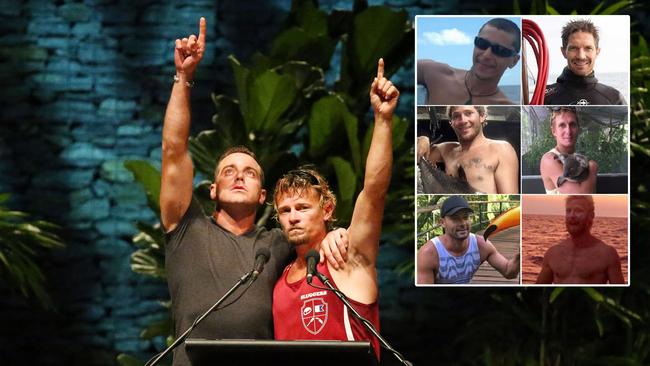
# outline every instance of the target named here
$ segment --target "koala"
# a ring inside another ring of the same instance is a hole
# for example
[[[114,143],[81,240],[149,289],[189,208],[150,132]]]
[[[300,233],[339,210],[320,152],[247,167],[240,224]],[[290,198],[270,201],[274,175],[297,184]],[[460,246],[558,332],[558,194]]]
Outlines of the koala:
[[[577,182],[583,182],[589,177],[589,162],[587,157],[583,155],[575,153],[576,154],[555,154],[554,158],[562,163],[564,168],[562,176],[558,177],[557,182],[557,188],[566,181]]]

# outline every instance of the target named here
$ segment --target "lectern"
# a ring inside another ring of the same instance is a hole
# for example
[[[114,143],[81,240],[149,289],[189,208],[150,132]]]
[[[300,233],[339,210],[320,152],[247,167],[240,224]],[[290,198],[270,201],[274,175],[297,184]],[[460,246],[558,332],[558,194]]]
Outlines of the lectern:
[[[185,345],[187,354],[193,366],[212,366],[230,364],[240,366],[259,365],[306,366],[333,366],[338,365],[375,366],[377,363],[373,349],[368,341],[359,342],[347,341],[285,341],[263,340],[221,340],[187,339]]]

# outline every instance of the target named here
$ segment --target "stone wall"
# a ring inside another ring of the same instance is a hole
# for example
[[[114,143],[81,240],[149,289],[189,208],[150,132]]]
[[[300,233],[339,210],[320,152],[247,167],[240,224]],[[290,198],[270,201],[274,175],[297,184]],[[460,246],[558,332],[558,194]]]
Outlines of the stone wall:
[[[3,364],[75,364],[114,365],[116,354],[124,352],[146,357],[162,347],[162,340],[146,341],[139,338],[140,329],[165,313],[157,300],[168,296],[166,286],[130,272],[129,256],[135,249],[131,241],[136,220],[156,222],[155,214],[147,208],[145,195],[121,163],[132,158],[147,159],[159,165],[162,120],[174,73],[173,42],[176,37],[198,32],[197,18],[204,15],[208,21],[207,52],[196,76],[197,85],[193,92],[193,132],[207,128],[214,112],[209,93],[231,93],[232,87],[231,73],[226,58],[230,53],[245,61],[254,51],[265,50],[290,7],[290,1],[211,1],[203,0],[162,2],[114,0],[60,1],[2,1],[0,11],[0,192],[13,192],[11,207],[32,213],[61,225],[67,249],[43,256],[49,286],[59,310],[47,313],[0,287],[0,356]],[[412,256],[410,248],[383,247],[380,260],[382,319],[384,332],[394,345],[416,353],[418,341],[407,323],[415,319],[414,301],[411,276],[398,276],[389,269]],[[413,116],[412,59],[394,78],[402,91],[401,115]],[[423,12],[432,13],[451,9],[456,2],[442,2],[425,6],[418,1],[389,1],[389,6],[406,9],[411,15]],[[349,1],[321,1],[323,9],[350,8]]]

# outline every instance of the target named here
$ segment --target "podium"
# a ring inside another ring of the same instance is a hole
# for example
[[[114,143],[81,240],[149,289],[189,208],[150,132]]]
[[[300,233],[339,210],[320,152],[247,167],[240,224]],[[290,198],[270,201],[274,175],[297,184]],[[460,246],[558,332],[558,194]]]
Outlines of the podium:
[[[364,366],[377,365],[377,363],[373,349],[368,341],[359,342],[345,341],[285,341],[263,340],[240,340],[234,339],[222,340],[186,339],[185,344],[187,354],[193,366],[210,366],[232,364],[239,366],[258,365],[264,365],[268,364],[288,366],[298,365],[323,366],[346,365]]]

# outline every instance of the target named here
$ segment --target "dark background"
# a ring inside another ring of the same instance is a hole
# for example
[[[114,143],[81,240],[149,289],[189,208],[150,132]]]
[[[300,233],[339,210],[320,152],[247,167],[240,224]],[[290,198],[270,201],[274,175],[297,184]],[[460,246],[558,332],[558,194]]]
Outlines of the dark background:
[[[198,32],[198,17],[205,16],[208,22],[207,53],[198,71],[192,96],[194,133],[208,127],[214,111],[210,92],[230,94],[233,88],[227,57],[230,53],[245,61],[254,51],[265,51],[291,6],[289,1],[127,1],[123,0],[35,1],[3,1],[0,7],[0,192],[12,192],[11,206],[62,225],[67,249],[43,254],[42,261],[57,311],[48,313],[0,285],[0,358],[2,365],[113,365],[117,354],[124,352],[148,358],[163,341],[139,339],[140,330],[165,312],[156,299],[167,297],[167,287],[130,271],[129,256],[135,249],[131,242],[136,220],[156,221],[141,189],[121,164],[127,158],[145,158],[159,165],[162,120],[174,73],[173,39]],[[411,270],[401,274],[393,269],[413,255],[413,249],[384,245],[380,251],[379,268],[382,335],[415,364],[507,364],[494,356],[521,343],[523,336],[544,339],[532,324],[528,330],[525,315],[515,316],[522,308],[538,314],[551,291],[544,289],[448,289],[414,288]],[[391,0],[385,3],[391,8],[407,10],[412,17],[418,14],[512,14],[512,2]],[[394,76],[405,101],[414,101],[412,60]],[[605,318],[605,335],[592,326],[575,339],[607,339],[608,334],[634,330]],[[561,317],[563,308],[587,309],[590,315],[597,306],[573,293],[564,303],[557,301],[554,316]],[[636,350],[633,340],[618,340],[592,354],[617,355]],[[553,4],[561,13],[591,11],[598,1]],[[647,8],[633,10],[634,29],[648,34]],[[346,1],[320,1],[322,10],[352,7]],[[640,288],[608,293],[618,299],[645,293]],[[402,102],[398,113],[412,120],[414,103]],[[633,243],[630,251],[640,258],[646,249]],[[643,265],[632,255],[632,283],[636,281],[634,269]],[[644,314],[646,296],[637,301],[638,311]],[[535,345],[525,355],[538,355]],[[522,12],[529,11],[529,4],[522,4]],[[638,336],[648,333],[645,324]],[[369,1],[370,5],[381,5],[385,2]]]

